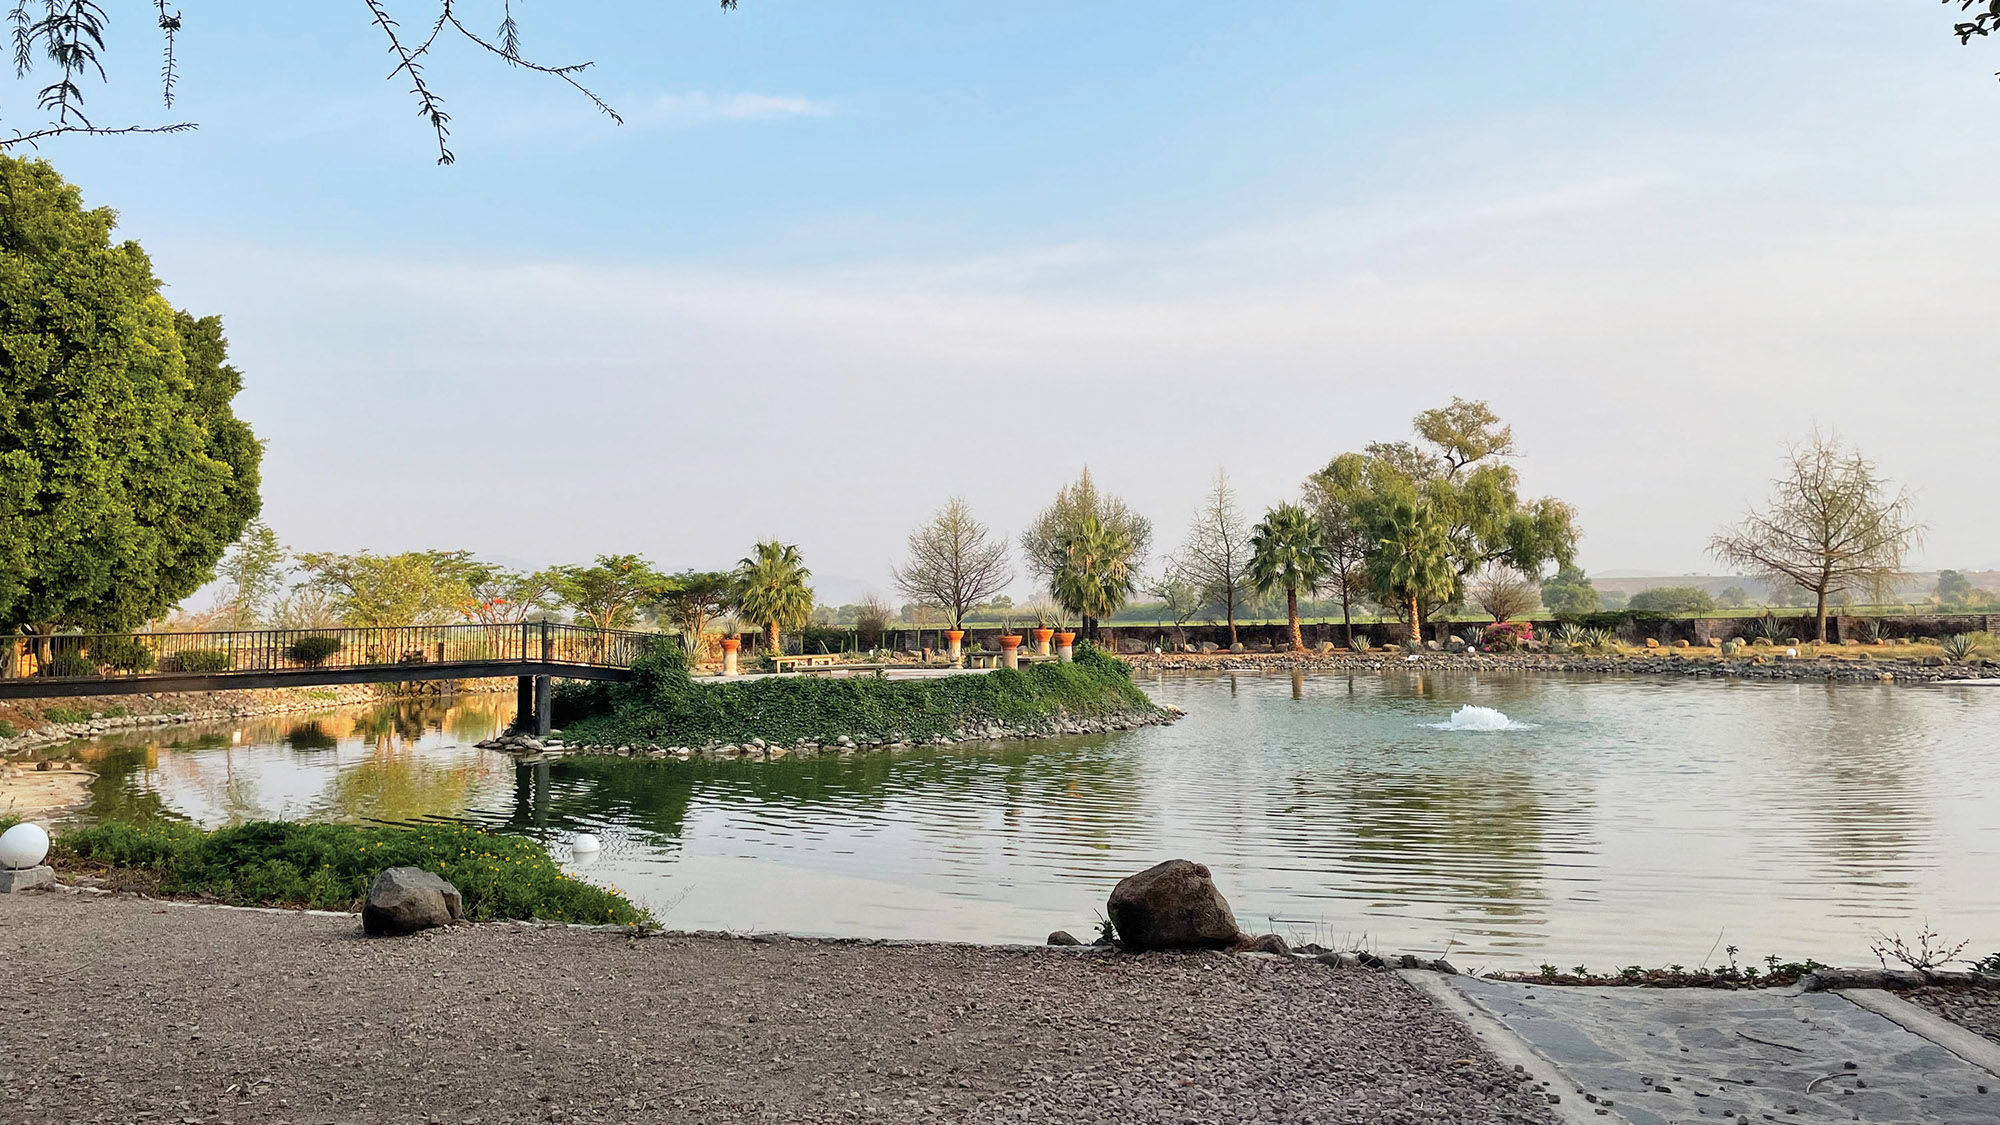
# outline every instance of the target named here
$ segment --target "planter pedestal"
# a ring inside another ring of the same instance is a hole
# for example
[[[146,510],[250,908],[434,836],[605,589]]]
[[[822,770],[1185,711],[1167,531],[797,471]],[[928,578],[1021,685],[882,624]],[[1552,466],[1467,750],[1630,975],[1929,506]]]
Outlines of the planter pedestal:
[[[1047,657],[1051,655],[1051,639],[1054,634],[1054,630],[1046,628],[1036,628],[1032,634],[1035,640],[1037,655]]]
[[[1076,634],[1069,632],[1056,634],[1057,654],[1060,662],[1065,664],[1073,662],[1073,647]]]
[[[960,630],[946,630],[945,635],[948,642],[948,658],[951,665],[955,667],[961,666],[963,661],[962,646],[964,631]]]
[[[742,642],[738,639],[731,638],[722,640],[723,656],[723,676],[730,677],[739,675],[739,652]]]
[[[1018,669],[1019,665],[1019,648],[1022,640],[1020,636],[1004,635],[998,638],[1002,654],[1002,667]]]

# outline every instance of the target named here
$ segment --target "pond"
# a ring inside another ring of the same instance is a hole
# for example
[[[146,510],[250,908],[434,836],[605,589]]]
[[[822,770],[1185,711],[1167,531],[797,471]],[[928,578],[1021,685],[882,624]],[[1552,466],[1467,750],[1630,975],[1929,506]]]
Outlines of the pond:
[[[1462,969],[1719,963],[1726,951],[1862,964],[1878,931],[1911,933],[1926,921],[1982,953],[2000,951],[2000,822],[1987,802],[2000,793],[2000,688],[1393,673],[1141,676],[1149,693],[1190,713],[1174,726],[1095,737],[772,762],[688,762],[574,758],[527,766],[473,746],[510,717],[512,696],[475,696],[110,738],[76,748],[98,771],[92,816],[182,815],[210,825],[266,817],[397,821],[443,814],[540,836],[567,862],[569,836],[588,829],[605,843],[582,873],[625,889],[674,928],[1036,942],[1058,927],[1088,938],[1113,881],[1165,857],[1206,861],[1247,929],[1452,958]]]

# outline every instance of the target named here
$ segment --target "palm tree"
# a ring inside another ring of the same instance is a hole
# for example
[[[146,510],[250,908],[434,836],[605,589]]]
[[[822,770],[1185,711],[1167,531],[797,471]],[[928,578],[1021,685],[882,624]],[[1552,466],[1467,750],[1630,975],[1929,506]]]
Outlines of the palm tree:
[[[1099,619],[1113,614],[1124,605],[1136,587],[1132,561],[1135,546],[1128,531],[1116,524],[1106,523],[1093,516],[1085,516],[1059,535],[1049,547],[1050,592],[1062,607],[1082,618],[1085,632],[1095,639]]]
[[[1442,603],[1450,600],[1460,579],[1452,560],[1450,531],[1430,500],[1408,492],[1390,496],[1370,513],[1370,532],[1379,547],[1370,552],[1367,562],[1370,583],[1380,595],[1393,597],[1408,611],[1411,636],[1421,642],[1422,602]]]
[[[1293,651],[1305,650],[1298,613],[1298,596],[1301,589],[1310,592],[1326,577],[1330,562],[1322,529],[1316,519],[1299,505],[1283,502],[1267,512],[1263,521],[1253,527],[1249,543],[1250,557],[1246,573],[1252,588],[1261,595],[1282,587],[1285,593]]]
[[[811,575],[795,545],[785,545],[774,540],[755,545],[752,556],[740,560],[736,576],[735,606],[741,618],[766,628],[767,640],[772,655],[780,654],[781,627],[801,627],[810,619],[814,604],[814,594],[808,583]]]

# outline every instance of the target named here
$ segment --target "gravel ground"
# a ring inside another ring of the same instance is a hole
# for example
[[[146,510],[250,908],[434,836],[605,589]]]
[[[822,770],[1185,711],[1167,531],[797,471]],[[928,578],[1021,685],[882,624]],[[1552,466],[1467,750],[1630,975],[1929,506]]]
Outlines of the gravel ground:
[[[0,900],[0,1122],[608,1122],[612,1121],[1467,1122],[1551,1120],[1542,1098],[1394,974],[1226,955],[1123,957],[946,945],[903,946],[691,935],[647,937],[499,924],[459,927],[405,939],[363,940],[354,918],[194,907],[137,898],[33,892]]]
[[[1899,996],[1986,1038],[2000,1042],[2000,990],[1957,986],[1927,986],[1898,992]]]

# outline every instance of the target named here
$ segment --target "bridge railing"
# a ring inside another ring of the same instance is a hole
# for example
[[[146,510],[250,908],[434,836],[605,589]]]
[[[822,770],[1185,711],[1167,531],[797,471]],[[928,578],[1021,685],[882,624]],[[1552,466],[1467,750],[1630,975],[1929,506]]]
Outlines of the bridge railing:
[[[63,679],[91,679],[173,673],[211,674],[438,664],[486,665],[510,663],[545,663],[626,668],[662,635],[552,623],[532,623],[100,634],[65,634],[0,637],[0,679],[33,676]]]

